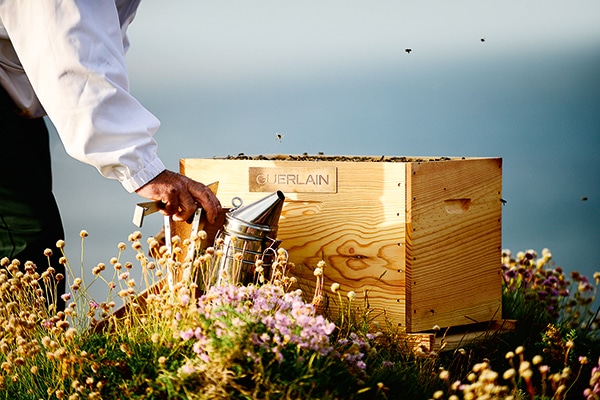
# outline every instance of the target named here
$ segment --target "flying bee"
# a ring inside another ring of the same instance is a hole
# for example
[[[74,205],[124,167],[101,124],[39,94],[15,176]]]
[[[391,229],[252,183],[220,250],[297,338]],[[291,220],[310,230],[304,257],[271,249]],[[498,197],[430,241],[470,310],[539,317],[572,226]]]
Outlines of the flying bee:
[[[275,141],[279,141],[277,142],[281,143],[283,138],[285,135],[282,134],[278,132],[276,132],[276,136]]]
[[[409,53],[413,50],[410,48],[406,48],[405,51],[407,54],[411,54]]]

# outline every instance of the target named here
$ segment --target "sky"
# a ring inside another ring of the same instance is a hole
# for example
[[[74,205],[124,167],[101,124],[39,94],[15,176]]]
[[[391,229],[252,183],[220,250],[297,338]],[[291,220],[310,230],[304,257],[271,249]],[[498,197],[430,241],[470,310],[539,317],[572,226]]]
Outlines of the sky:
[[[131,47],[127,55],[132,93],[163,122],[156,136],[160,147],[159,154],[169,169],[178,170],[178,159],[247,154],[298,154],[432,156],[499,157],[503,158],[503,197],[508,201],[503,210],[503,247],[515,251],[549,247],[557,265],[591,275],[600,269],[600,156],[600,3],[596,1],[419,1],[277,1],[273,0],[235,1],[180,0],[168,2],[143,1],[129,32]],[[53,132],[54,174],[55,190],[65,223],[68,257],[77,265],[81,256],[79,231],[88,230],[84,255],[86,269],[117,254],[117,244],[137,229],[131,222],[135,204],[144,200],[123,190],[118,183],[102,178],[94,169],[69,158]],[[146,220],[141,232],[148,237],[159,230],[163,219],[153,215]]]

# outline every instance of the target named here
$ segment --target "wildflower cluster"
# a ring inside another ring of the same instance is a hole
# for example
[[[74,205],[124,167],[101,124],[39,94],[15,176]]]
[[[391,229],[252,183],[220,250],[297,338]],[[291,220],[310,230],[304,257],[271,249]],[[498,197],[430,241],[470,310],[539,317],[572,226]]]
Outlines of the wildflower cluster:
[[[545,314],[551,317],[559,317],[559,306],[569,295],[570,282],[565,277],[561,267],[552,268],[550,263],[552,255],[548,249],[544,249],[539,259],[535,250],[529,250],[525,252],[519,252],[513,259],[510,250],[504,250],[502,256],[502,266],[504,282],[504,292],[516,296],[523,296],[525,301],[535,302]]]
[[[284,361],[284,349],[292,347],[302,351],[313,351],[325,357],[332,351],[328,336],[333,332],[335,325],[329,322],[322,315],[315,315],[313,306],[304,302],[299,291],[285,292],[282,287],[271,284],[242,286],[228,285],[210,287],[208,292],[198,299],[198,312],[188,320],[182,320],[179,329],[179,335],[184,340],[192,340],[194,350],[204,362],[211,362],[220,354],[231,351],[230,345],[252,345],[243,349],[246,357],[254,359],[260,358],[262,351],[270,354],[280,363]]]
[[[151,236],[144,245],[139,231],[129,235],[130,246],[119,242],[117,256],[87,269],[82,255],[81,269],[77,273],[64,255],[59,261],[67,273],[59,274],[51,266],[40,274],[34,264],[5,259],[0,260],[0,391],[8,398],[30,399],[169,398],[176,399],[293,398],[351,399],[424,398],[432,392],[434,398],[565,398],[569,395],[584,395],[587,400],[600,400],[600,366],[588,363],[598,355],[598,322],[590,312],[600,276],[595,274],[596,286],[581,274],[573,273],[568,280],[560,267],[552,267],[550,251],[544,250],[539,258],[534,251],[519,253],[514,259],[507,250],[503,257],[505,317],[538,323],[531,356],[520,346],[495,359],[491,357],[473,365],[476,355],[473,349],[450,352],[440,346],[439,352],[414,348],[400,329],[374,333],[368,309],[361,311],[356,293],[329,281],[332,299],[324,293],[326,261],[320,261],[314,268],[316,283],[314,296],[308,302],[289,273],[293,268],[284,249],[271,250],[273,255],[256,260],[254,267],[244,272],[253,282],[236,282],[218,270],[223,256],[223,241],[217,239],[208,247],[204,231],[186,240],[173,236],[170,247]],[[88,291],[93,283],[106,285],[107,299],[98,302]],[[243,255],[234,254],[232,272],[241,267]],[[335,324],[323,312],[333,310]],[[65,282],[66,293],[60,293],[58,283]],[[84,279],[85,272],[92,274],[91,284]],[[128,262],[128,248],[133,250],[133,260]],[[61,253],[66,243],[59,241],[57,247]],[[82,252],[87,233],[82,230]],[[542,306],[543,316],[533,320]],[[458,353],[457,361],[447,358]]]
[[[373,357],[377,352],[376,348],[370,343],[382,333],[373,334],[369,333],[363,336],[356,332],[352,332],[347,338],[338,339],[336,343],[334,357],[339,358],[348,369],[351,374],[362,380],[366,380],[368,378],[367,371],[367,357]]]
[[[568,395],[580,377],[584,367],[588,362],[587,357],[580,357],[575,371],[567,365],[553,372],[541,355],[535,355],[530,360],[526,358],[524,348],[520,346],[513,351],[509,351],[504,355],[509,367],[501,374],[493,369],[488,359],[474,365],[464,381],[460,380],[451,381],[449,372],[442,369],[438,377],[446,383],[446,390],[439,390],[434,393],[433,398],[438,399],[446,398],[450,400],[467,399],[519,399],[524,397],[546,399],[560,399],[569,398]],[[584,395],[593,400],[594,388],[598,380],[597,369],[593,369],[590,381],[590,388],[585,389]]]
[[[597,312],[591,309],[600,283],[600,271],[594,274],[595,285],[591,283],[588,278],[576,271],[571,272],[569,279],[561,267],[553,265],[551,252],[547,249],[543,249],[540,258],[535,250],[529,250],[517,253],[515,258],[509,250],[503,250],[502,255],[503,289],[505,312],[504,317],[526,320],[543,324],[558,322],[566,329],[576,329],[585,330],[586,334],[598,332],[599,322]],[[524,311],[522,315],[510,315],[510,311]]]
[[[595,286],[584,276],[575,271],[568,278],[561,267],[554,267],[549,249],[543,249],[540,256],[533,250],[520,252],[513,256],[509,249],[502,252],[503,302],[503,317],[515,319],[517,324],[516,330],[499,336],[497,351],[510,341],[523,340],[528,345],[505,351],[505,357],[484,357],[481,362],[473,364],[465,375],[452,373],[453,368],[442,368],[438,374],[439,380],[444,384],[442,389],[437,390],[432,397],[436,399],[469,399],[490,398],[515,399],[528,398],[550,399],[579,398],[583,395],[592,400],[598,388],[598,367],[591,368],[588,359],[597,357],[599,350],[598,311],[591,310],[600,280],[600,273],[594,274]],[[452,367],[457,361],[451,359],[444,361]],[[531,345],[532,354],[527,355],[524,349]],[[474,348],[469,351],[476,354],[480,349]],[[589,385],[584,376],[590,376]]]
[[[20,398],[34,397],[35,393],[46,393],[60,399],[64,397],[72,374],[80,374],[82,364],[91,363],[90,354],[79,347],[77,330],[71,326],[68,310],[55,312],[57,304],[48,302],[48,298],[54,298],[58,281],[64,279],[64,275],[56,273],[52,267],[40,274],[36,272],[36,266],[27,261],[22,272],[18,260],[10,260],[3,258],[0,262],[0,323],[3,328],[0,332],[0,392],[19,394]],[[95,386],[88,393],[90,399],[99,394]],[[76,385],[72,388],[75,393],[81,389],[82,385]],[[90,386],[94,379],[88,376],[87,381]],[[45,377],[52,377],[53,380],[45,381]],[[47,250],[47,256],[52,254]]]
[[[584,390],[584,395],[586,400],[600,400],[600,356],[597,365],[592,368],[591,374],[589,382],[589,387]]]

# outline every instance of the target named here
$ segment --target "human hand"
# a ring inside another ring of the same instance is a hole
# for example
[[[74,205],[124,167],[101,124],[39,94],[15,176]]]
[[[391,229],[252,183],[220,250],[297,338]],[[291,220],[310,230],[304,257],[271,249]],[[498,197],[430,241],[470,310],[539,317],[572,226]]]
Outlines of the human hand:
[[[205,185],[173,171],[165,170],[149,182],[136,191],[137,194],[148,199],[156,201],[161,201],[164,206],[160,212],[164,215],[173,216],[173,220],[178,221],[187,221],[194,213],[198,207],[202,207],[205,211],[209,222],[213,223],[221,209],[220,202],[210,189]]]

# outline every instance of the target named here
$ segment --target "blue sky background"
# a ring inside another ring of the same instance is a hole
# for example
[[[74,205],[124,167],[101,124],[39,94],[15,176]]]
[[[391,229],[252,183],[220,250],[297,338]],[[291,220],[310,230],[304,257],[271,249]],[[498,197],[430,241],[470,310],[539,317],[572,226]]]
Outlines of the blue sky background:
[[[132,45],[128,55],[132,93],[163,121],[157,136],[163,161],[177,171],[179,158],[225,156],[229,154],[316,153],[352,155],[503,157],[503,196],[509,201],[503,209],[503,247],[514,251],[549,247],[558,265],[590,275],[600,267],[600,1],[420,1],[228,1],[177,0],[169,3],[144,1],[129,32]],[[104,179],[92,168],[69,158],[53,135],[55,188],[67,231],[67,248],[70,259],[77,265],[80,255],[78,231],[88,229],[85,255],[87,270],[117,254],[116,244],[137,228],[131,222],[134,205],[143,199],[125,192],[118,183]],[[158,215],[145,220],[144,237],[156,233],[163,222]],[[277,131],[284,135],[281,142],[275,140]]]

